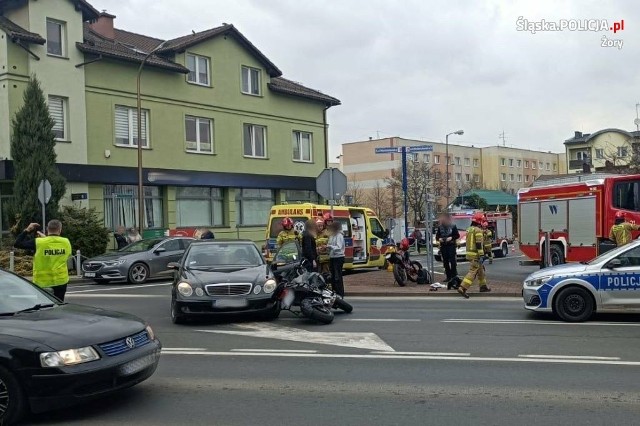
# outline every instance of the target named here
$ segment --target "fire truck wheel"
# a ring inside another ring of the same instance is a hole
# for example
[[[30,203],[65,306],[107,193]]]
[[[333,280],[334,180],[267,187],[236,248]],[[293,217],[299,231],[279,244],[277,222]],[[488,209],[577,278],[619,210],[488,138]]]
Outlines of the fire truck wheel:
[[[509,251],[508,250],[508,246],[506,242],[503,242],[500,247],[495,253],[497,258],[503,258],[507,256]]]
[[[553,305],[553,311],[563,320],[567,322],[582,322],[587,320],[593,315],[594,309],[594,301],[592,296],[586,289],[579,287],[570,287],[560,291],[560,293],[554,298]]]
[[[561,247],[555,244],[553,244],[550,248],[550,255],[551,265],[553,266],[563,264],[565,263],[565,260],[564,253]]]

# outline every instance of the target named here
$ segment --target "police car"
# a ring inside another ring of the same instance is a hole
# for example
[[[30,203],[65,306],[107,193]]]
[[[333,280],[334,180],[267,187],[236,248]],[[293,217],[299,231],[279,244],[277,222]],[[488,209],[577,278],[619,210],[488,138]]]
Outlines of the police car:
[[[640,241],[636,240],[631,243],[607,252],[590,261],[577,264],[565,264],[540,270],[528,276],[523,285],[523,296],[526,309],[538,312],[552,312],[564,321],[579,322],[588,320],[597,311],[633,312],[640,309]]]

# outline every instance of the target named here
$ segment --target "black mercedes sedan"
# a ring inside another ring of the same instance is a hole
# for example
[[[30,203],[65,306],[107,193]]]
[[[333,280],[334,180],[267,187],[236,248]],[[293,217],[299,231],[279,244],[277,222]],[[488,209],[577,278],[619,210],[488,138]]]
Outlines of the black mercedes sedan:
[[[111,393],[137,384],[149,378],[155,371],[159,361],[161,345],[148,325],[134,316],[80,305],[62,303],[47,292],[20,277],[0,269],[0,425],[13,424],[29,411],[36,413],[61,408]]]
[[[211,240],[194,242],[190,245],[180,263],[172,263],[168,266],[176,271],[172,288],[171,311],[171,318],[174,323],[183,323],[194,316],[248,313],[258,314],[267,319],[276,319],[280,312],[279,302],[272,300],[272,295],[277,285],[260,252],[252,241],[238,240]]]

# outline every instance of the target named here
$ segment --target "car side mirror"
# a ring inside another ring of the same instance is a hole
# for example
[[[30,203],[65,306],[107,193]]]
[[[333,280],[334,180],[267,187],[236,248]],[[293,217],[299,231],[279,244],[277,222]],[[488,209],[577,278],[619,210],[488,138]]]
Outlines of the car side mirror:
[[[276,262],[272,262],[270,265],[270,267],[271,271],[275,272],[276,270],[277,272],[278,266]]]
[[[606,264],[607,269],[614,269],[618,268],[622,266],[622,261],[619,259],[613,259]]]
[[[162,247],[160,247],[154,250],[155,255],[156,254],[160,254],[166,252],[166,248]]]
[[[170,262],[169,264],[168,262],[167,268],[171,270],[179,270],[180,266],[180,264],[176,262]]]

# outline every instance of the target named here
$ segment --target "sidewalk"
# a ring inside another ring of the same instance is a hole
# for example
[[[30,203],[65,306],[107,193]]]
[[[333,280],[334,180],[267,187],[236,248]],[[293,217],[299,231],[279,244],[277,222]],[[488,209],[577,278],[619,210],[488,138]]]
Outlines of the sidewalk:
[[[460,297],[456,290],[439,289],[436,291],[430,291],[430,285],[418,285],[409,281],[405,287],[400,287],[395,281],[392,272],[376,270],[371,271],[361,271],[349,273],[344,276],[345,290],[347,296],[394,297],[431,297],[456,296]],[[470,297],[521,297],[522,283],[518,282],[505,282],[492,279],[488,286],[493,290],[488,293],[479,293],[479,288],[477,284],[473,285],[469,291]],[[436,282],[443,278],[443,276],[436,274]]]

